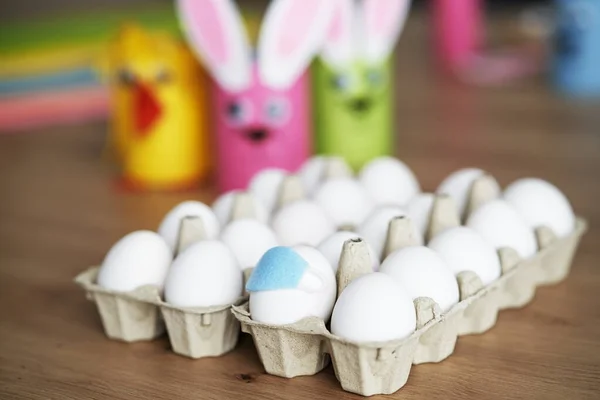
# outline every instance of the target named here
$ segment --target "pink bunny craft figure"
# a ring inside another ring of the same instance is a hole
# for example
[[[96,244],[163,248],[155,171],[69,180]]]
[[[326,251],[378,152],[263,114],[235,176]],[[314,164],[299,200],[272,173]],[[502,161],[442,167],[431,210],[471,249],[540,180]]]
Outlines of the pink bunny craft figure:
[[[255,57],[239,12],[233,0],[178,0],[179,17],[190,45],[213,78],[213,118],[217,156],[217,182],[220,192],[246,188],[252,176],[264,168],[277,168],[292,172],[297,170],[312,152],[310,100],[308,66],[320,50],[328,30],[333,9],[332,1],[312,0],[272,0],[267,10],[259,32]]]

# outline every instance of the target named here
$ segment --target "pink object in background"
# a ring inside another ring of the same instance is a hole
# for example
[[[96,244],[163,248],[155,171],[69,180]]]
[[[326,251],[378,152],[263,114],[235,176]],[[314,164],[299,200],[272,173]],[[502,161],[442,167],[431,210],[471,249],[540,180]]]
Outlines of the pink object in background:
[[[434,46],[440,67],[444,70],[451,72],[455,72],[460,69],[467,68],[473,56],[480,48],[483,38],[483,9],[482,0],[434,0],[432,4],[433,34]]]
[[[104,87],[85,87],[83,88],[46,92],[37,94],[3,98],[0,99],[0,134],[14,133],[42,126],[75,123],[92,119],[105,119],[108,113],[109,104],[108,93]]]
[[[251,48],[242,19],[233,0],[178,0],[179,15],[189,43],[213,78],[213,119],[217,157],[216,168],[218,188],[220,192],[246,188],[251,178],[262,169],[275,168],[294,171],[308,158],[312,149],[311,119],[308,94],[309,88],[307,68],[323,44],[333,11],[333,2],[318,0],[271,0],[260,29],[256,51]]]
[[[539,51],[535,46],[521,45],[493,50],[485,48],[485,20],[483,0],[433,0],[432,7],[433,32],[434,48],[438,64],[441,70],[454,76],[466,83],[488,86],[504,85],[513,81],[539,72],[543,64],[540,60]]]
[[[255,85],[242,91],[234,93],[225,90],[213,81],[214,106],[213,110],[215,129],[218,135],[217,143],[218,171],[217,182],[221,191],[245,188],[250,179],[256,172],[266,168],[275,167],[290,171],[296,171],[310,154],[312,146],[311,139],[310,114],[308,97],[309,81],[306,71],[291,87],[284,90],[276,90],[263,85],[258,78],[256,66],[254,72]]]

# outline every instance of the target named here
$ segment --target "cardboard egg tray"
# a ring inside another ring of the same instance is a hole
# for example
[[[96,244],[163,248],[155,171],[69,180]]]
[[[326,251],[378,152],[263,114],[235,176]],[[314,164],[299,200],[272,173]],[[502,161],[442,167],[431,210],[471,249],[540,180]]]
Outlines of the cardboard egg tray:
[[[129,292],[119,292],[103,288],[96,284],[99,267],[92,267],[77,276],[75,280],[86,292],[87,298],[96,304],[106,335],[110,338],[130,342],[156,339],[166,331],[169,337],[172,349],[175,353],[192,358],[219,356],[232,350],[237,342],[240,330],[240,324],[230,311],[231,305],[207,307],[176,307],[163,301],[159,289],[151,285],[141,287]],[[187,245],[204,237],[204,226],[199,218],[189,217],[182,220],[177,247],[178,253]],[[241,303],[246,299],[242,296],[235,304]],[[244,276],[247,277],[250,271],[244,271]]]
[[[173,351],[178,354],[192,358],[218,356],[227,353],[235,347],[239,334],[239,323],[230,312],[231,305],[208,307],[177,307],[170,305],[162,300],[158,288],[154,286],[144,286],[130,292],[118,292],[106,289],[95,284],[99,267],[92,267],[77,276],[75,281],[86,291],[88,299],[96,304],[106,334],[109,338],[130,342],[149,340],[157,338],[167,331]]]
[[[260,359],[267,373],[288,378],[318,373],[332,361],[335,374],[344,390],[365,396],[394,393],[406,384],[412,364],[439,362],[452,355],[458,336],[482,333],[495,326],[498,310],[522,307],[532,300],[537,286],[557,282],[567,277],[572,259],[580,239],[587,227],[586,221],[578,218],[573,234],[559,239],[547,228],[536,229],[539,251],[535,256],[522,261],[514,249],[503,248],[498,251],[502,269],[501,277],[486,287],[474,272],[464,271],[457,275],[461,301],[444,314],[431,298],[418,298],[414,301],[417,317],[417,330],[405,339],[375,343],[355,343],[334,335],[328,330],[324,321],[313,317],[285,326],[264,324],[251,319],[248,301],[231,309],[240,322],[242,330],[252,336]],[[371,270],[367,245],[360,239],[346,241],[342,251],[338,273],[338,295],[351,280]],[[452,202],[444,196],[437,196],[432,210],[426,240],[438,231],[459,224],[458,213],[452,214]],[[390,222],[384,256],[401,247],[415,244],[409,219],[399,216]],[[471,196],[472,203],[485,200],[485,190],[475,190],[475,196]]]

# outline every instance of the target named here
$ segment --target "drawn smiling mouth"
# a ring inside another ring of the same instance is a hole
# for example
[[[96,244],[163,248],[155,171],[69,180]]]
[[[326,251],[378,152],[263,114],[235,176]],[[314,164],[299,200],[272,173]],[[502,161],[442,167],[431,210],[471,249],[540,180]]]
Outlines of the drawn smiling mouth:
[[[366,98],[358,98],[350,101],[349,104],[350,109],[356,113],[361,114],[366,113],[371,108],[372,104],[371,100]]]
[[[246,131],[245,135],[251,142],[256,143],[261,143],[266,140],[269,136],[269,132],[265,129],[253,129]]]

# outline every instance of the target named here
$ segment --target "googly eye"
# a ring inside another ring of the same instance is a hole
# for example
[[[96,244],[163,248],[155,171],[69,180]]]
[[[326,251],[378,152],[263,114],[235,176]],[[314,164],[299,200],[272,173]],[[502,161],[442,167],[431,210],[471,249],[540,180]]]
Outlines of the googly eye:
[[[265,115],[268,120],[274,122],[279,122],[286,118],[288,111],[288,104],[285,99],[281,98],[273,98],[268,100],[265,106]]]
[[[235,124],[239,124],[243,123],[248,119],[250,112],[250,105],[242,100],[236,100],[227,104],[225,112],[227,120],[231,123]]]
[[[351,84],[351,80],[349,76],[342,74],[338,74],[333,78],[332,83],[335,88],[340,91],[345,91],[349,90]]]
[[[383,80],[383,73],[377,70],[368,70],[366,74],[367,81],[368,81],[370,85],[374,86],[378,86],[382,84]]]
[[[132,71],[126,68],[122,68],[118,70],[117,75],[117,79],[120,84],[125,85],[132,85],[135,81],[135,76]]]
[[[158,83],[167,83],[171,81],[172,79],[172,75],[170,71],[166,68],[160,68],[157,73],[155,78]]]

